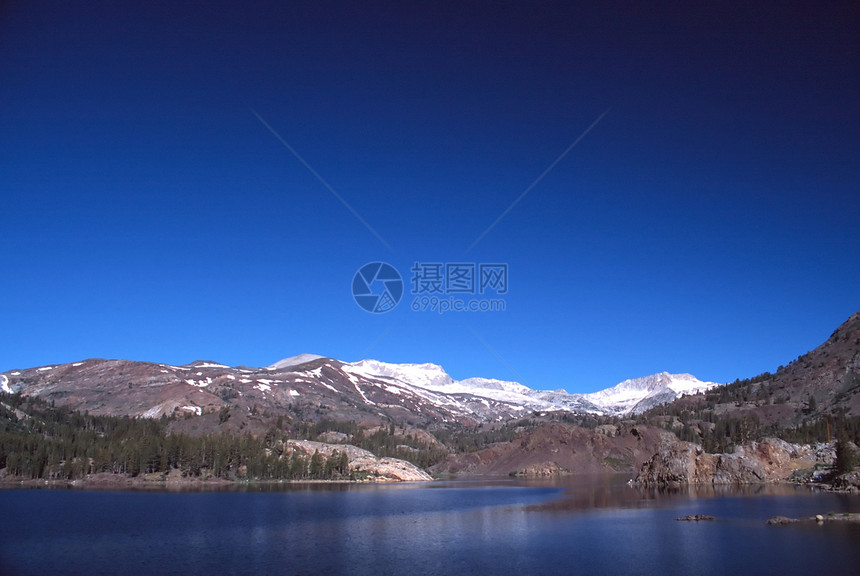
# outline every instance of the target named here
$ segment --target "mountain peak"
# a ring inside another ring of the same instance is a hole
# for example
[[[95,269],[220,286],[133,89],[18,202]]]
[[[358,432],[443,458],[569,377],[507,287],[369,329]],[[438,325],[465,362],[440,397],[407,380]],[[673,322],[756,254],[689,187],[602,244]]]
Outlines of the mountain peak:
[[[664,371],[647,376],[625,380],[613,387],[590,394],[586,394],[585,398],[599,407],[609,413],[622,414],[639,413],[659,404],[665,403],[685,394],[694,394],[720,385],[712,382],[702,382],[689,373],[672,374]]]

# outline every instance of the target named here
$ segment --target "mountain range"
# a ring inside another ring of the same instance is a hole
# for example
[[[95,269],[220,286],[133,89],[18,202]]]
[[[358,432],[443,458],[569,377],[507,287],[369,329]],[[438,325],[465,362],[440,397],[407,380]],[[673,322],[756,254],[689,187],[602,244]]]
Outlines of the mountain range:
[[[262,368],[232,367],[209,361],[198,361],[182,366],[122,360],[91,359],[73,363],[14,370],[0,374],[0,387],[7,392],[21,392],[95,414],[159,417],[176,413],[198,415],[219,410],[225,406],[283,414],[300,420],[337,419],[371,423],[393,422],[415,424],[500,421],[537,412],[566,412],[611,415],[635,414],[680,396],[712,388],[718,384],[700,381],[689,374],[662,373],[625,381],[609,389],[590,394],[570,394],[563,390],[550,391],[536,390],[515,382],[481,378],[455,380],[437,364],[393,364],[370,359],[351,363],[311,354],[300,354]]]

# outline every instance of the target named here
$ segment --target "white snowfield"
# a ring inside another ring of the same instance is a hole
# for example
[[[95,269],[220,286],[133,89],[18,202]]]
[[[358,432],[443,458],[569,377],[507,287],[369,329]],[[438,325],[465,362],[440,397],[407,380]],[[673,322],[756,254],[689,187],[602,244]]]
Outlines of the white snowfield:
[[[0,388],[3,392],[11,394],[14,393],[9,385],[9,381],[6,375],[0,375]]]

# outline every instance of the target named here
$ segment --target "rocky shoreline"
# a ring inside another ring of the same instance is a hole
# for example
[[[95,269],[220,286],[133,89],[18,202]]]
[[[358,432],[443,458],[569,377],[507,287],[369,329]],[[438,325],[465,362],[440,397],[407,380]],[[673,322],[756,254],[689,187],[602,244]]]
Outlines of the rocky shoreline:
[[[665,445],[640,467],[638,474],[629,483],[644,487],[679,487],[687,485],[733,485],[767,483],[787,483],[807,485],[835,491],[850,492],[860,492],[860,470],[827,479],[834,463],[835,453],[831,444],[804,445],[794,444],[775,438],[767,438],[738,446],[733,453],[715,454],[705,453],[701,446],[688,442],[677,441]]]

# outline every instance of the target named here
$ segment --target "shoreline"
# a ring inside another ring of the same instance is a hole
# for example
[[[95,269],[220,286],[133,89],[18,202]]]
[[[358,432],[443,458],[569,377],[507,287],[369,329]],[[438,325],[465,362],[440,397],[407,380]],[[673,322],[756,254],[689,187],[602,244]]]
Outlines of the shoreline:
[[[287,480],[232,480],[220,478],[170,478],[162,476],[158,478],[136,477],[128,477],[119,475],[99,474],[87,478],[71,480],[61,479],[27,479],[6,477],[0,480],[0,490],[9,489],[103,489],[111,490],[124,489],[146,489],[174,491],[216,489],[227,489],[253,487],[261,487],[327,485],[402,484],[412,482],[382,477],[374,477],[354,480],[344,479],[333,480],[317,479]]]

